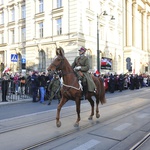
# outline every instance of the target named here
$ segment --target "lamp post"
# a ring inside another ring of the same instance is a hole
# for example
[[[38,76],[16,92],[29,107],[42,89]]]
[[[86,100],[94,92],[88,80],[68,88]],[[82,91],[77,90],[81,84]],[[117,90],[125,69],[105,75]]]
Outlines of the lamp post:
[[[97,15],[97,71],[101,72],[100,71],[100,56],[99,43],[99,19],[101,15],[106,15],[104,16],[109,15],[105,12],[107,11],[103,11],[100,15]]]
[[[100,56],[99,43],[99,19],[103,14],[103,16],[107,16],[108,15],[106,11],[102,11],[104,12],[100,13],[100,15],[97,15],[97,69],[100,73],[100,66],[101,68],[100,63]],[[111,16],[111,20],[114,20],[115,19],[114,16]]]

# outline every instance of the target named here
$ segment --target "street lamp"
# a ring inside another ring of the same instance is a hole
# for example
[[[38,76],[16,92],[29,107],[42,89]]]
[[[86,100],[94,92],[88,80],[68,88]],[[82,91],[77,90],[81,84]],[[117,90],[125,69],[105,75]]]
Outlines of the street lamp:
[[[100,73],[100,56],[99,43],[99,18],[103,15],[104,16],[108,16],[107,12],[106,11],[102,11],[104,12],[100,13],[100,15],[97,15],[97,69]],[[114,16],[111,16],[111,20],[115,20]]]

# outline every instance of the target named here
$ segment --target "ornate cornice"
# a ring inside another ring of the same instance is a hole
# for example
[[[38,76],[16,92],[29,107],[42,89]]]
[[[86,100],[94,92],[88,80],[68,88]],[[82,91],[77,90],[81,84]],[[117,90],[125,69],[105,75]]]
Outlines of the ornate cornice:
[[[132,4],[137,4],[137,0],[132,0]]]
[[[52,10],[52,14],[62,13],[64,10],[64,8],[62,7],[58,8]]]
[[[44,17],[44,12],[40,13],[35,14],[35,19],[38,18]]]

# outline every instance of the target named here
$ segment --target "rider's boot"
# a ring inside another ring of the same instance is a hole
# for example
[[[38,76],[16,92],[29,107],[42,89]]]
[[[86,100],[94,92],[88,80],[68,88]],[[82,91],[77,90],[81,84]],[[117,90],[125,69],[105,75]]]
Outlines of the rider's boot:
[[[85,96],[87,92],[87,86],[85,85],[83,85],[83,88],[81,100],[85,100]]]

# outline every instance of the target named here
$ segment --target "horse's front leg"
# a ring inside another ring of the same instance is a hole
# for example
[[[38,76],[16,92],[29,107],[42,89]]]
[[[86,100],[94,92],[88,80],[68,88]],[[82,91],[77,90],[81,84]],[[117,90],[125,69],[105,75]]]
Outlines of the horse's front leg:
[[[78,127],[79,125],[79,121],[81,120],[80,115],[80,106],[81,102],[79,98],[77,98],[75,99],[76,105],[76,109],[77,115],[77,119],[74,125],[74,127]]]
[[[63,98],[62,98],[58,106],[57,107],[56,121],[56,126],[59,127],[61,126],[60,116],[60,112],[63,105],[66,103],[67,99]]]
[[[92,98],[88,98],[89,103],[90,101],[91,109],[91,113],[88,119],[91,120],[93,119],[94,113],[94,100],[93,102]]]

